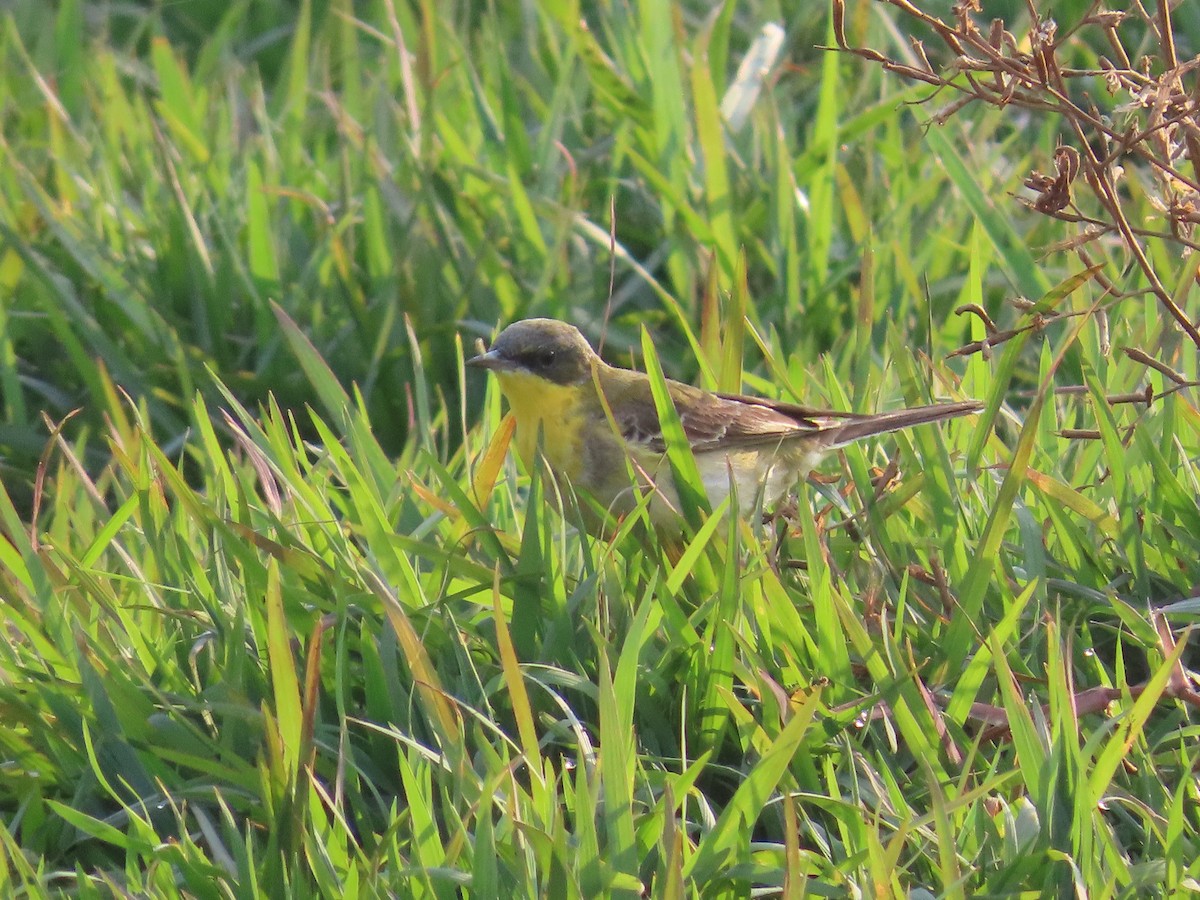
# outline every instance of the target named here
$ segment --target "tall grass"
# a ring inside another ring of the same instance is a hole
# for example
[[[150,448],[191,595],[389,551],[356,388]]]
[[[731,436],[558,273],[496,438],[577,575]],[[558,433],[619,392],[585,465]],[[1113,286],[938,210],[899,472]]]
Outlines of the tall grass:
[[[1186,666],[1200,574],[1200,421],[1190,387],[1198,365],[1154,300],[1125,301],[1104,335],[1095,328],[1098,278],[1055,247],[1066,233],[1009,196],[1054,151],[1055,129],[988,109],[930,128],[924,91],[815,44],[834,44],[829,10],[808,4],[594,6],[273,2],[140,6],[15,1],[0,20],[0,439],[5,455],[0,497],[0,893],[100,896],[604,896],[1162,894],[1200,882],[1194,692]],[[577,499],[511,461],[499,394],[463,374],[464,349],[499,323],[536,313],[577,321],[614,362],[645,362],[696,383],[863,411],[965,394],[988,404],[982,416],[847,449],[801,490],[787,519],[726,527],[718,509],[684,548],[662,546],[635,513],[605,540],[579,533]],[[898,24],[866,2],[847,11],[852,44],[908,52]],[[1194,259],[1159,255],[1178,303],[1195,322]],[[770,46],[775,23],[785,40],[762,85],[738,64]],[[990,336],[983,316],[1016,336],[989,352],[950,353]],[[1176,39],[1194,52],[1200,32],[1181,6]],[[1109,347],[1152,348],[1166,372]],[[1112,402],[1151,387],[1155,403]],[[1151,216],[1148,197],[1135,195],[1131,215]]]

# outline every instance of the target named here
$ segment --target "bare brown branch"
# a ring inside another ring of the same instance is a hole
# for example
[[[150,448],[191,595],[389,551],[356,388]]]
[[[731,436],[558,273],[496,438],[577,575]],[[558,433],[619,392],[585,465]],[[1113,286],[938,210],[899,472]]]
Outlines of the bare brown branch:
[[[1050,252],[1073,252],[1092,267],[1087,248],[1103,256],[1109,270],[1141,282],[1121,289],[1108,278],[1096,277],[1114,301],[1141,293],[1143,284],[1191,342],[1200,348],[1200,331],[1165,285],[1178,283],[1178,275],[1157,270],[1173,253],[1160,253],[1153,244],[1175,245],[1177,249],[1200,249],[1192,234],[1200,224],[1200,88],[1194,83],[1200,70],[1200,58],[1179,61],[1168,0],[1157,0],[1151,11],[1135,0],[1128,11],[1112,11],[1096,0],[1081,19],[1064,28],[1041,10],[1049,4],[1026,0],[1027,24],[1022,28],[998,18],[980,26],[981,5],[973,0],[957,0],[948,21],[928,12],[911,0],[880,0],[920,29],[928,29],[942,45],[942,54],[915,37],[911,41],[920,68],[871,48],[851,47],[845,38],[845,0],[834,0],[837,47],[899,75],[958,95],[931,116],[931,124],[942,124],[976,102],[1056,117],[1066,137],[1053,156],[1053,174],[1031,173],[1024,183],[1036,196],[1017,199],[1031,211],[1075,227],[1075,232],[1049,245]],[[1119,186],[1127,168],[1136,166],[1163,226],[1150,226],[1128,212]],[[1158,49],[1155,59],[1131,61],[1122,32],[1129,24],[1151,28]],[[1064,49],[1090,41],[1106,47],[1112,58],[1098,56],[1095,68],[1063,66]],[[1018,333],[990,329],[987,340],[960,349],[955,355],[985,351]],[[1102,80],[1105,89],[1096,95],[1095,81]]]

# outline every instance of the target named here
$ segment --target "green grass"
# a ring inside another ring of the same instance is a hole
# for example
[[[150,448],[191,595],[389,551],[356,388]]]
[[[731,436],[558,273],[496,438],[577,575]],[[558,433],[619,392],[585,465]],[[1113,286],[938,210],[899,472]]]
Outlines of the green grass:
[[[254,2],[133,5],[15,0],[0,21],[0,895],[110,896],[803,896],[1158,896],[1200,881],[1200,794],[1195,777],[1197,709],[1173,697],[1200,586],[1200,420],[1191,389],[1145,405],[1109,405],[1105,397],[1172,381],[1103,343],[1088,312],[1103,294],[1072,256],[1040,251],[1069,233],[1013,202],[1022,176],[1048,162],[1057,134],[1053,122],[1014,123],[989,110],[927,129],[923,93],[852,58],[813,49],[829,40],[828,10],[813,4],[636,5]],[[983,415],[848,448],[798,493],[791,523],[729,527],[711,518],[682,553],[660,545],[633,514],[609,541],[580,536],[574,498],[507,459],[496,387],[462,371],[471,341],[527,314],[575,320],[619,363],[643,362],[643,322],[668,376],[860,411],[962,395],[986,402]],[[1151,299],[1126,299],[1110,310],[1111,346],[1139,348],[1196,380],[1197,358]],[[737,131],[723,125],[719,107],[747,50],[768,21],[786,27],[783,58]],[[975,303],[1006,329],[1051,311],[1077,313],[982,354],[946,358],[985,331],[961,306]],[[903,34],[865,3],[848,20],[854,40],[903,52]],[[1196,320],[1195,261],[1152,248],[1182,307]],[[1200,26],[1180,11],[1179,42],[1196,50]],[[1141,285],[1117,260],[1103,271],[1132,291]],[[891,458],[899,475],[881,492],[872,478]],[[1113,689],[1102,712],[1085,705],[1086,690]],[[1098,440],[1060,438],[1062,428],[1095,429]],[[1142,190],[1129,199],[1134,216],[1150,214]]]

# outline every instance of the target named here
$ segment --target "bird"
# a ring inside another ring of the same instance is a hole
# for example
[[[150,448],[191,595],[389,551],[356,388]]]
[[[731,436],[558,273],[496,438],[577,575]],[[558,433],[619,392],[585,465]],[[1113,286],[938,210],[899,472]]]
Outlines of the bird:
[[[487,350],[467,360],[465,365],[493,373],[516,421],[515,449],[531,471],[539,451],[557,482],[587,493],[612,517],[618,519],[636,508],[639,490],[650,492],[649,515],[657,531],[675,534],[681,530],[681,507],[648,374],[606,364],[575,326],[552,318],[529,318],[505,326]],[[691,450],[711,509],[717,509],[734,487],[740,515],[771,508],[830,451],[863,438],[978,412],[983,405],[974,401],[948,402],[872,414],[826,411],[760,397],[711,392],[667,378],[667,388]],[[586,530],[595,531],[604,518],[584,513]]]

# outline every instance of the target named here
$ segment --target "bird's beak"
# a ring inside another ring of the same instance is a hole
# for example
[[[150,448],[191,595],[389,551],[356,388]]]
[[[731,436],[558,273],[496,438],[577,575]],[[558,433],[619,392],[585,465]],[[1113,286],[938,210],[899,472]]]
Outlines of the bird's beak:
[[[508,362],[503,357],[499,356],[495,350],[491,350],[475,356],[465,361],[465,365],[471,367],[492,370],[496,370],[508,368]]]

